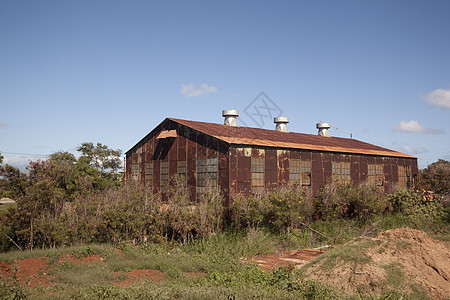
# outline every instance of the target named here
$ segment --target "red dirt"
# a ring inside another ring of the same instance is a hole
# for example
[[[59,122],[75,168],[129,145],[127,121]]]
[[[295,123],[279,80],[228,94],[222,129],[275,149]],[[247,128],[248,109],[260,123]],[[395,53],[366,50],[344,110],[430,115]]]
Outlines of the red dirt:
[[[114,283],[115,285],[122,286],[128,286],[137,281],[147,280],[160,281],[164,274],[164,273],[158,270],[145,269],[141,269],[139,270],[135,270],[125,273],[127,277],[127,278],[121,281]],[[114,272],[114,277],[119,277],[121,273],[122,272]]]
[[[286,266],[293,264],[296,268],[300,268],[308,262],[324,252],[323,250],[309,249],[305,249],[301,250],[294,250],[285,252],[281,252],[276,254],[262,255],[253,257],[245,258],[241,258],[242,263],[253,263],[258,264],[261,268],[269,270],[277,268],[277,267]]]
[[[35,287],[39,284],[43,286],[48,286],[51,284],[49,282],[52,278],[48,274],[47,259],[40,257],[38,258],[29,258],[21,260],[16,260],[14,265],[10,265],[5,262],[0,261],[0,266],[1,274],[2,278],[6,278],[11,277],[18,280],[22,285],[26,286]]]

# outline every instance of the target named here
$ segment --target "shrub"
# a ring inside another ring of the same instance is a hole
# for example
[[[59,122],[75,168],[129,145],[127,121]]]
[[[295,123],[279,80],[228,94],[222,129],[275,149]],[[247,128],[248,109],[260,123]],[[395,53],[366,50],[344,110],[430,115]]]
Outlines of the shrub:
[[[386,207],[386,202],[382,191],[375,184],[368,182],[363,183],[358,186],[354,186],[351,184],[339,184],[332,182],[323,187],[316,198],[316,205],[317,215],[329,219],[346,218],[367,219],[383,211]]]
[[[413,191],[400,188],[394,194],[388,195],[387,199],[391,202],[395,212],[401,213],[405,215],[410,223],[414,225],[416,228],[424,230],[437,230],[442,229],[445,225],[447,216],[444,207],[439,201],[427,202],[423,201],[419,195]]]
[[[292,186],[286,187],[271,192],[265,195],[269,208],[266,213],[265,218],[266,224],[279,232],[289,234],[290,230],[294,228],[298,228],[302,223],[311,219],[314,211],[313,201],[311,197],[305,193],[301,186]]]

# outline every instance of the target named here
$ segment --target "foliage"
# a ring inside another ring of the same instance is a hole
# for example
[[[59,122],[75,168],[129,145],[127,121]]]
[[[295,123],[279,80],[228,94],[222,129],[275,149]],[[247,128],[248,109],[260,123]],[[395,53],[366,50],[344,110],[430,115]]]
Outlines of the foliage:
[[[47,247],[53,247],[72,243],[71,232],[86,224],[66,223],[67,219],[73,218],[68,211],[72,207],[72,203],[82,198],[88,198],[101,191],[119,186],[120,182],[116,175],[111,175],[105,171],[104,166],[116,171],[118,165],[111,164],[109,160],[119,160],[115,155],[121,155],[119,150],[111,150],[106,146],[100,144],[101,150],[95,149],[94,153],[100,152],[108,154],[108,158],[101,158],[108,161],[101,165],[103,169],[97,169],[93,160],[86,160],[87,150],[83,148],[83,154],[78,161],[74,155],[67,152],[57,152],[52,154],[49,159],[45,161],[39,160],[30,162],[28,168],[28,174],[23,173],[18,169],[8,165],[0,165],[0,189],[7,191],[7,195],[17,201],[17,209],[11,209],[6,215],[5,225],[14,232],[12,237],[23,247],[31,249],[36,245]],[[64,228],[68,224],[72,224],[73,228]]]
[[[409,222],[419,229],[424,230],[436,230],[443,229],[446,225],[446,219],[447,215],[442,204],[438,201],[428,202],[423,201],[419,195],[413,191],[400,188],[393,194],[387,196],[388,201],[394,206],[394,212],[401,213],[407,218]]]
[[[121,167],[121,159],[122,151],[118,149],[114,150],[105,145],[98,143],[94,146],[93,142],[83,142],[76,150],[82,153],[81,157],[79,158],[80,162],[86,163],[95,167],[98,171],[102,177],[114,177],[118,175],[117,173]]]
[[[294,228],[298,228],[302,223],[310,220],[312,216],[314,209],[312,197],[299,186],[290,186],[275,190],[268,193],[245,197],[241,195],[235,195],[230,207],[231,221],[233,227],[238,229],[243,228],[257,229],[261,226],[265,226],[270,228],[276,232],[289,234],[290,230]]]
[[[382,192],[377,185],[367,182],[358,186],[354,186],[351,184],[338,184],[334,182],[330,182],[321,189],[316,199],[316,208],[318,216],[328,219],[346,218],[367,219],[384,211],[387,205]]]
[[[432,191],[439,194],[445,194],[450,192],[450,162],[442,159],[439,159],[438,161],[431,164],[426,168],[420,171],[419,182],[419,187],[428,190]]]
[[[12,280],[6,279],[0,279],[0,293],[1,299],[16,300],[28,299],[27,298],[24,289],[18,282]]]
[[[16,199],[24,194],[27,187],[29,185],[27,181],[27,175],[22,172],[17,168],[16,168],[7,164],[5,165],[0,165],[0,196],[9,198]]]
[[[279,232],[285,232],[289,234],[290,230],[294,228],[298,228],[302,223],[310,220],[314,212],[314,208],[312,198],[310,197],[303,191],[301,186],[290,186],[271,192],[266,196],[269,204],[269,209],[266,213],[265,222],[274,229]]]

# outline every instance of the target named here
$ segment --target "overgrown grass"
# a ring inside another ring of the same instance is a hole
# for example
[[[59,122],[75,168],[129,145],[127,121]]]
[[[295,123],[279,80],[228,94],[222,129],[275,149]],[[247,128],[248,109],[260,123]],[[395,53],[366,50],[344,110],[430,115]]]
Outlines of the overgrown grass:
[[[285,246],[287,238],[308,246],[317,245],[354,238],[372,228],[380,229],[383,220],[375,219],[362,222],[334,221],[329,224],[312,223],[311,228],[327,235],[328,239],[306,228],[296,231],[291,231],[289,235],[277,235],[261,229],[218,234],[185,244],[149,243],[138,246],[123,243],[120,247],[106,244],[95,244],[47,250],[15,251],[0,255],[0,260],[12,262],[16,259],[35,257],[47,257],[53,267],[50,273],[53,279],[53,286],[30,289],[1,280],[0,288],[5,295],[19,295],[19,299],[95,299],[274,299],[401,299],[408,298],[419,299],[427,294],[419,287],[415,287],[411,295],[403,293],[401,287],[406,281],[400,265],[392,264],[384,266],[387,275],[386,282],[389,291],[381,295],[362,291],[356,296],[348,296],[320,283],[308,280],[303,276],[301,271],[286,267],[270,271],[261,269],[256,265],[244,265],[239,258],[274,252]],[[353,261],[357,263],[370,263],[370,259],[365,255],[365,250],[376,245],[376,241],[362,238],[358,243],[349,243],[327,251],[313,263],[322,262],[325,267],[331,268],[340,261]],[[160,270],[165,275],[160,282],[149,281],[137,282],[127,287],[120,287],[112,284],[127,278],[126,272],[139,269],[147,269]],[[60,256],[67,253],[78,259],[95,254],[100,255],[104,260],[87,264],[81,264],[67,260],[60,262]],[[205,273],[198,277],[187,276],[188,272]]]

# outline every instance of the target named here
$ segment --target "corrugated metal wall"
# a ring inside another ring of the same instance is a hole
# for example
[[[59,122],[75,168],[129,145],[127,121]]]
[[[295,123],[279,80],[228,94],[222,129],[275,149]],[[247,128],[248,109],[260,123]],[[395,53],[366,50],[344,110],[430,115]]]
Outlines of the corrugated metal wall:
[[[417,159],[413,158],[384,157],[326,152],[251,147],[247,146],[228,146],[226,143],[169,120],[168,122],[163,123],[149,134],[143,140],[127,153],[125,180],[134,178],[145,184],[151,184],[153,192],[159,192],[161,185],[161,162],[168,162],[168,171],[169,177],[177,175],[177,161],[186,161],[186,172],[187,182],[193,198],[196,194],[197,174],[197,159],[206,158],[218,158],[218,187],[227,196],[235,193],[252,194],[252,158],[264,158],[264,187],[269,190],[289,184],[290,168],[290,160],[311,161],[310,184],[305,186],[315,193],[332,178],[333,162],[349,163],[351,181],[355,184],[359,184],[368,179],[368,165],[382,165],[384,176],[383,186],[386,192],[390,192],[399,181],[398,166],[409,166],[412,185],[418,174]],[[156,139],[156,137],[161,130],[172,130],[177,129],[178,138]],[[153,162],[153,173],[148,171],[151,162]],[[145,178],[150,175],[152,179]]]

